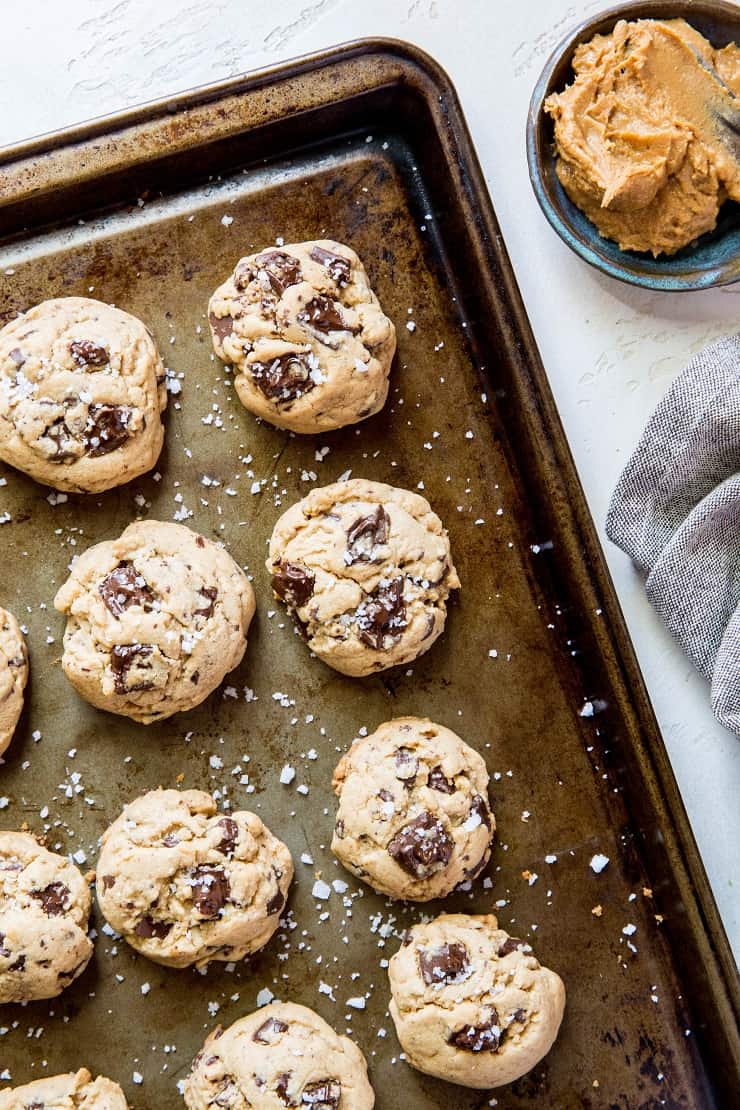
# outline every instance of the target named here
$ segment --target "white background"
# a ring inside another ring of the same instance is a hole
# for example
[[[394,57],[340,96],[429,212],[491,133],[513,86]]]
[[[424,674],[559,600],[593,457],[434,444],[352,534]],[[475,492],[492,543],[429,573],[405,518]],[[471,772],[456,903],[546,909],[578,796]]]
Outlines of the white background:
[[[581,17],[608,6],[607,0],[346,0],[18,0],[2,0],[4,49],[0,77],[0,145],[360,36],[385,35],[412,40],[434,55],[450,73],[462,100],[540,349],[594,516],[601,534],[610,492],[650,412],[689,357],[711,339],[740,328],[740,288],[667,296],[634,290],[593,272],[560,242],[540,214],[529,185],[524,150],[524,124],[531,90],[552,47]],[[604,538],[606,552],[703,859],[736,954],[740,952],[740,899],[733,878],[740,840],[740,742],[712,719],[707,686],[673,643],[646,602],[641,581],[625,557]]]

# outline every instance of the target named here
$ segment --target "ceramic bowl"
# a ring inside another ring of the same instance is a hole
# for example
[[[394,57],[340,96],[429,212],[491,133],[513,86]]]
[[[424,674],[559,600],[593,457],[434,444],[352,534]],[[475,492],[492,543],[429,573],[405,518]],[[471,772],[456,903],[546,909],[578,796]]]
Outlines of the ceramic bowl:
[[[740,204],[728,202],[722,207],[717,227],[674,255],[655,259],[648,253],[621,250],[616,243],[601,236],[596,228],[569,199],[556,176],[553,123],[543,109],[544,100],[553,92],[560,91],[573,80],[571,62],[576,46],[599,33],[609,33],[618,20],[684,18],[718,48],[740,40],[740,6],[731,0],[667,0],[661,3],[639,0],[603,12],[580,24],[558,46],[547,62],[534,90],[530,105],[527,124],[527,153],[530,177],[539,203],[550,223],[564,241],[584,260],[605,273],[622,281],[659,291],[694,290],[733,283],[740,280]]]

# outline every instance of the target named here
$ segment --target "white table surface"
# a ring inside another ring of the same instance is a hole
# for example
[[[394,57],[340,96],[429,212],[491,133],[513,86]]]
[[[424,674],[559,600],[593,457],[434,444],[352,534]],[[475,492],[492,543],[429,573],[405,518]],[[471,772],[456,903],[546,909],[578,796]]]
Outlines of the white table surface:
[[[601,534],[610,492],[650,412],[691,354],[716,337],[740,328],[740,287],[694,294],[663,295],[636,290],[595,273],[570,252],[544,222],[529,185],[524,150],[524,126],[529,95],[546,57],[561,36],[584,15],[610,5],[604,0],[301,0],[39,0],[11,4],[6,0],[3,15],[3,63],[0,67],[0,145],[361,36],[385,34],[413,41],[435,56],[449,72],[459,92],[591,509]],[[710,711],[707,685],[672,641],[647,603],[641,580],[626,558],[604,538],[606,553],[705,866],[736,955],[740,955],[740,906],[736,863],[740,841],[740,742],[716,723]]]

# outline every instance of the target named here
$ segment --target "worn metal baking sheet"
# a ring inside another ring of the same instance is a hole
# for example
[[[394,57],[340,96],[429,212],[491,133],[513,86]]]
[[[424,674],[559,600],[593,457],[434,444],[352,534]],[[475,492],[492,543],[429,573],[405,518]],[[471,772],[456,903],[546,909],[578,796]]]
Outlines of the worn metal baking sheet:
[[[379,1109],[506,1107],[727,1107],[737,1083],[737,994],[733,965],[634,659],[454,92],[436,64],[412,47],[380,40],[356,44],[21,146],[4,154],[0,176],[0,307],[4,320],[48,296],[89,294],[113,302],[146,320],[180,385],[167,414],[167,443],[156,473],[103,496],[60,498],[8,468],[1,468],[0,599],[27,625],[33,667],[27,709],[0,776],[0,827],[27,825],[64,853],[82,850],[94,868],[97,838],[125,801],[158,784],[216,789],[236,807],[254,807],[292,848],[298,872],[285,925],[263,954],[234,968],[214,965],[205,975],[154,966],[98,930],[95,958],[81,978],[56,1001],[4,1009],[0,1017],[0,1069],[4,1086],[84,1064],[122,1082],[133,1106],[165,1110],[182,1105],[176,1086],[212,1024],[231,1022],[270,993],[309,1004],[359,1042],[368,1057]],[[487,758],[500,834],[487,877],[445,901],[444,908],[497,912],[504,927],[529,940],[568,985],[567,1014],[557,1046],[530,1075],[494,1094],[455,1088],[415,1073],[402,1060],[387,1009],[386,960],[405,926],[441,906],[392,905],[342,872],[328,851],[332,822],[331,769],[358,731],[405,713],[428,715],[457,730]],[[91,709],[66,684],[59,665],[62,623],[50,604],[71,557],[140,516],[169,520],[187,513],[187,524],[223,542],[253,576],[259,604],[246,659],[222,689],[189,715],[145,728]],[[348,473],[423,490],[448,526],[463,586],[442,639],[413,667],[361,680],[339,676],[311,657],[273,601],[263,566],[267,538],[279,513],[309,488]],[[315,438],[297,438],[257,423],[236,401],[228,376],[210,352],[205,315],[208,295],[242,254],[272,243],[329,235],[357,248],[400,335],[391,396],[385,411],[358,427]],[[311,894],[316,871],[349,886],[320,904]],[[597,851],[611,860],[599,876],[588,865]],[[278,783],[285,762],[298,768],[291,786]],[[362,994],[364,1011],[347,1005]]]

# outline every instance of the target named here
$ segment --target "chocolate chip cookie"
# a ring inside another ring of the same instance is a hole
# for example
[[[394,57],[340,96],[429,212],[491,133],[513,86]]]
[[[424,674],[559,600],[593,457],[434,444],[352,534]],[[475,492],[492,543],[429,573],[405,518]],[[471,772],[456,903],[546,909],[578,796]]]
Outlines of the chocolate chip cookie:
[[[10,743],[23,708],[24,691],[28,677],[28,655],[21,629],[12,614],[0,607],[0,757],[6,751]]]
[[[89,298],[70,297],[45,301],[0,329],[0,458],[37,480],[63,491],[97,492],[121,485],[148,471],[155,463],[163,446],[164,432],[161,415],[167,403],[164,367],[151,335],[140,320],[116,308]]]
[[[192,1072],[184,1083],[184,1099],[189,1110],[208,1110],[214,1106],[234,1109],[273,1110],[282,1106],[313,1110],[372,1110],[376,1098],[368,1080],[366,1060],[360,1050],[350,1039],[339,1035],[311,1009],[292,1003],[273,1003],[237,1021],[225,1030],[219,1027],[210,1034],[193,1064]]]
[[[269,248],[239,260],[230,278],[215,291],[209,305],[209,318],[216,355],[236,368],[235,386],[245,408],[276,426],[300,433],[318,433],[358,422],[378,412],[386,401],[390,368],[396,345],[394,325],[384,314],[370,285],[362,262],[351,248],[328,239]]]
[[[87,933],[91,899],[89,888],[78,869],[65,858],[42,847],[33,836],[22,832],[2,831],[0,835],[0,1003],[19,1002],[57,997],[86,968],[94,949]]]
[[[133,948],[156,962],[174,967],[203,966],[212,960],[237,961],[263,947],[277,929],[294,872],[290,853],[253,812],[218,813],[213,797],[200,790],[159,790],[149,792],[129,804],[103,835],[97,870],[97,897],[102,914]]]
[[[425,1073],[469,1087],[484,1089],[511,1083],[535,1066],[549,1051],[557,1036],[565,1007],[565,987],[556,973],[540,965],[528,945],[498,928],[496,917],[444,914],[429,922],[412,927],[399,950],[390,960],[389,973],[392,996],[390,1010],[399,1039],[410,1064]]]
[[[425,901],[447,895],[461,882],[479,874],[489,859],[495,823],[487,795],[489,777],[483,759],[451,730],[423,719],[408,717],[388,721],[367,737],[356,740],[334,771],[333,787],[340,799],[331,850],[349,870],[370,884],[375,890],[399,899]]]
[[[452,560],[447,533],[425,499],[416,493],[361,479],[354,479],[315,489],[280,517],[271,536],[267,565],[275,595],[293,612],[310,649],[333,668],[347,675],[362,676],[414,660],[430,648],[445,627],[447,596],[460,585]]]
[[[82,1068],[78,1072],[46,1077],[16,1088],[3,1090],[0,1094],[0,1110],[128,1110],[128,1104],[120,1085],[102,1076],[93,1080],[89,1070]]]
[[[105,541],[87,550],[74,564],[70,577],[57,593],[54,604],[67,617],[62,664],[67,677],[78,692],[93,705],[147,724],[199,705],[241,660],[245,652],[247,631],[255,609],[254,592],[245,574],[222,547],[181,525],[149,520],[131,524],[116,541]]]

